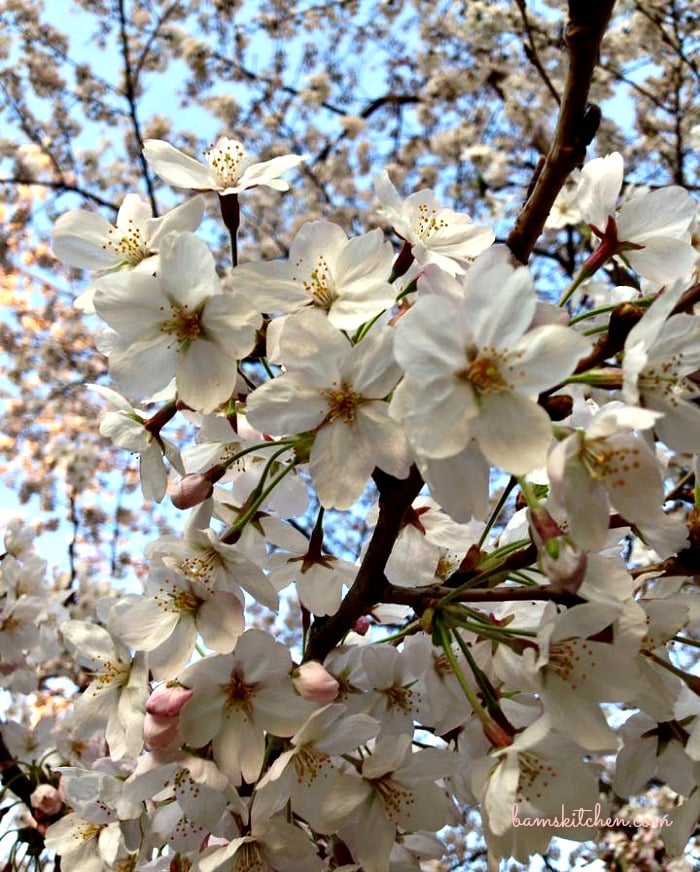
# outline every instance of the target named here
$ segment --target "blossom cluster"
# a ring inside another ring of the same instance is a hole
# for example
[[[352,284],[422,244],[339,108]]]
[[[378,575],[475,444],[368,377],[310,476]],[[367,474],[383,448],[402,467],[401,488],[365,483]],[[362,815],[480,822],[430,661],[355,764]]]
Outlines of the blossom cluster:
[[[700,317],[693,313],[697,257],[691,241],[696,204],[681,187],[631,193],[619,204],[623,164],[616,153],[587,163],[570,200],[591,241],[579,273],[555,306],[489,229],[442,205],[430,190],[401,198],[385,172],[376,177],[377,216],[398,239],[378,228],[354,237],[323,219],[302,225],[283,261],[236,263],[241,197],[257,185],[287,191],[282,175],[303,161],[295,155],[254,163],[237,140],[222,138],[200,163],[164,142],[148,140],[144,157],[164,182],[197,194],[159,219],[134,195],[127,196],[114,228],[84,212],[67,213],[54,226],[54,251],[73,266],[97,270],[79,304],[95,312],[108,328],[98,339],[113,385],[93,387],[110,404],[99,430],[117,446],[139,454],[143,496],[191,511],[182,536],[163,536],[147,545],[149,570],[143,593],[105,597],[94,605],[55,602],[37,592],[46,569],[18,527],[9,528],[0,569],[1,679],[21,692],[37,661],[62,658],[80,691],[70,710],[36,731],[36,749],[20,729],[3,737],[16,760],[44,760],[33,768],[33,818],[65,868],[101,872],[120,870],[352,870],[404,872],[444,852],[437,833],[460,822],[465,807],[481,808],[491,864],[545,850],[553,835],[583,840],[596,835],[587,827],[514,827],[513,816],[556,819],[561,808],[600,807],[600,761],[615,755],[614,792],[627,797],[660,774],[681,797],[662,835],[670,852],[681,853],[700,811],[700,687],[670,646],[690,638],[699,613],[684,584],[692,569],[699,529],[669,502],[669,481],[678,467],[692,470],[673,485],[672,499],[686,493],[700,449]],[[324,549],[324,511],[359,507],[371,532],[358,561]],[[234,265],[223,275],[198,230],[206,192],[216,192],[233,243]],[[245,608],[253,602],[274,614],[282,593],[302,614],[303,644],[295,655]],[[585,284],[614,260],[639,278],[618,306],[615,288],[598,307],[587,301]],[[198,433],[192,445],[162,434],[176,417]],[[620,728],[609,704],[623,704],[635,714]],[[310,489],[319,513],[306,529]],[[634,544],[634,568],[622,559]]]

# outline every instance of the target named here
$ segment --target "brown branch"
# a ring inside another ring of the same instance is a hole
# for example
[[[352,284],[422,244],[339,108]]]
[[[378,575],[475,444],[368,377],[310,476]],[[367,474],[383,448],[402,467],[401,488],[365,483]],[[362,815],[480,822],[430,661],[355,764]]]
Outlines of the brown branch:
[[[102,207],[110,209],[116,214],[119,209],[119,207],[105,199],[86,190],[78,185],[70,184],[59,180],[51,181],[43,181],[19,177],[7,177],[0,179],[0,185],[20,185],[45,187],[62,192],[78,194],[87,200],[89,200]]]
[[[124,68],[124,95],[127,100],[129,108],[129,116],[132,122],[133,129],[138,148],[138,159],[141,165],[148,196],[154,217],[158,215],[158,210],[153,183],[149,170],[148,164],[143,153],[143,142],[137,108],[135,76],[131,61],[127,28],[127,16],[124,0],[119,0],[119,15],[121,50]]]
[[[334,646],[338,644],[359,618],[369,612],[373,606],[382,601],[382,592],[385,586],[384,569],[399,532],[405,514],[422,487],[423,481],[416,468],[412,467],[408,477],[401,480],[375,469],[373,476],[379,491],[379,517],[371,540],[352,587],[335,614],[326,619],[316,619],[311,627],[309,640],[303,659],[322,661]]]
[[[588,96],[601,42],[611,16],[615,0],[570,0],[568,21],[565,36],[569,59],[567,74],[554,140],[531,194],[526,201],[506,242],[519,262],[527,263],[530,254],[543,229],[553,203],[570,172],[585,160],[586,148],[595,134],[600,111],[588,105]]]
[[[531,23],[527,14],[526,4],[526,0],[515,0],[519,10],[528,42],[523,46],[526,56],[536,69],[542,81],[558,106],[561,104],[561,99],[559,94],[551,80],[540,59],[534,39],[533,30]]]
[[[587,600],[552,585],[541,586],[478,588],[468,589],[453,598],[452,602],[491,603],[541,601],[550,601],[570,607],[587,602]],[[420,615],[427,607],[434,607],[442,597],[455,594],[455,589],[443,586],[433,586],[413,588],[397,587],[387,583],[384,590],[384,601],[410,606]]]

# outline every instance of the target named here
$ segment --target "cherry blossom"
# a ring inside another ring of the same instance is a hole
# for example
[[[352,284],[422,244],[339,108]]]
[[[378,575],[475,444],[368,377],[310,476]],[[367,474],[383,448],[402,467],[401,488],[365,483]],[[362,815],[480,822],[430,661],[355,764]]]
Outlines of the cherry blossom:
[[[162,241],[171,231],[195,231],[202,221],[204,204],[201,197],[194,197],[157,218],[153,217],[151,206],[135,194],[127,194],[118,212],[114,226],[97,213],[75,210],[63,213],[55,223],[53,231],[53,250],[56,256],[71,266],[92,270],[138,269],[142,271],[154,271],[157,266],[156,256]],[[95,288],[93,284],[76,299],[76,305],[87,313],[94,312],[93,301]]]
[[[229,397],[235,385],[237,361],[251,350],[260,317],[243,296],[223,293],[208,246],[192,234],[182,233],[168,236],[161,244],[160,267],[157,277],[135,272],[101,278],[94,299],[96,311],[117,334],[118,340],[109,353],[111,373],[126,393],[142,397],[162,388],[175,376],[179,398],[192,407],[205,412],[212,411]]]
[[[641,275],[656,282],[689,277],[698,256],[690,244],[690,225],[694,219],[697,206],[686,190],[678,186],[669,186],[655,191],[633,192],[617,211],[616,205],[623,181],[623,157],[618,151],[590,161],[582,168],[579,195],[581,213],[602,241],[596,253],[595,266],[591,264],[590,271],[602,265],[602,259],[618,254]]]
[[[433,192],[429,190],[418,191],[402,201],[390,180],[389,174],[385,171],[375,176],[374,185],[380,204],[379,213],[411,247],[411,252],[420,265],[435,264],[451,275],[463,274],[470,262],[493,243],[494,235],[492,228],[474,224],[467,215],[439,205]]]
[[[391,356],[392,331],[389,327],[373,331],[354,347],[320,312],[312,310],[295,316],[285,324],[280,343],[287,372],[259,387],[248,399],[247,414],[254,426],[273,434],[312,431],[309,459],[311,477],[322,504],[327,507],[348,508],[358,499],[374,466],[400,478],[408,475],[410,459],[401,429],[389,416],[385,398],[395,385],[400,373]]]
[[[391,404],[391,415],[401,421],[416,452],[424,457],[444,458],[459,454],[474,437],[489,462],[517,475],[542,465],[551,437],[550,419],[531,397],[567,377],[588,346],[584,338],[564,326],[544,326],[528,329],[535,313],[536,301],[530,275],[524,267],[516,270],[505,264],[482,271],[474,267],[466,277],[463,300],[459,303],[426,295],[419,299],[396,327],[395,356],[406,374],[394,394]]]
[[[330,323],[342,330],[353,330],[394,303],[396,292],[388,281],[393,259],[392,249],[379,229],[349,240],[338,225],[323,221],[305,224],[292,241],[287,262],[253,263],[238,266],[231,275],[231,285],[253,300],[262,313],[287,313],[308,307],[316,307],[327,313]]]
[[[143,154],[154,172],[169,184],[175,187],[200,191],[216,191],[222,196],[232,195],[256,186],[264,186],[280,191],[289,191],[289,184],[280,178],[283,173],[296,167],[304,160],[304,156],[284,155],[261,162],[253,162],[240,141],[221,136],[215,144],[205,151],[206,164],[200,163],[165,141],[153,139],[145,140]]]

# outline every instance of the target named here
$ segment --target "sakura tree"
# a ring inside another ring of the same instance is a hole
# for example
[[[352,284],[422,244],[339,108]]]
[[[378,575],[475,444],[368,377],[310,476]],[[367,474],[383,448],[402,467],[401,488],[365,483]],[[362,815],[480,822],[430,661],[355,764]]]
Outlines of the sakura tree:
[[[6,221],[5,405],[7,473],[21,500],[50,514],[7,521],[0,570],[0,676],[8,697],[0,729],[4,868],[123,872],[498,869],[502,860],[556,859],[553,836],[584,843],[565,864],[600,856],[610,868],[691,869],[700,812],[700,678],[697,673],[700,409],[700,276],[697,247],[698,75],[693,4],[641,2],[508,3],[198,4],[120,1],[74,4],[75,16],[119,74],[82,53],[50,8],[4,3]],[[162,115],[158,87],[180,80],[183,124],[211,125],[209,139]],[[68,529],[68,568],[54,570],[37,533]],[[621,101],[633,99],[637,117],[615,124]]]

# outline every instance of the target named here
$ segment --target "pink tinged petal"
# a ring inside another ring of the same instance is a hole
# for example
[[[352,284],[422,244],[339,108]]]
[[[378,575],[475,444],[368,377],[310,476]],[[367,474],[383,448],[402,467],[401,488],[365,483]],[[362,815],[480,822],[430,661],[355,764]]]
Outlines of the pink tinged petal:
[[[610,513],[607,492],[601,483],[591,478],[588,471],[580,461],[576,460],[566,466],[566,489],[564,500],[572,536],[578,545],[596,551],[604,545],[608,530]]]
[[[152,170],[163,180],[174,187],[204,191],[217,189],[217,185],[210,169],[177,149],[165,141],[149,139],[145,141],[143,153]]]
[[[624,745],[617,755],[613,785],[616,793],[622,797],[626,797],[643,792],[649,779],[653,776],[657,765],[658,740],[655,735]]]
[[[241,778],[251,783],[256,781],[260,773],[265,753],[265,738],[263,730],[252,722],[242,712],[234,712],[233,716],[226,721],[213,740],[212,749],[214,760],[222,771],[237,783]]]
[[[497,836],[505,833],[512,825],[512,806],[516,799],[520,774],[517,759],[514,755],[506,755],[496,766],[492,772],[487,784],[487,789],[483,799],[483,806],[488,818],[489,827]]]
[[[184,740],[193,747],[203,747],[221,730],[224,723],[224,700],[221,688],[217,686],[199,688],[193,685],[194,695],[185,705],[180,713],[180,730]],[[187,680],[186,675],[182,675],[183,680]]]
[[[55,255],[69,265],[83,269],[95,270],[108,268],[122,262],[123,258],[116,252],[107,246],[112,225],[99,214],[78,210],[71,210],[60,216],[53,227],[52,248]]]
[[[219,653],[228,653],[233,650],[239,637],[244,629],[244,608],[237,596],[227,592],[215,592],[211,599],[204,602],[198,610],[196,622],[198,630],[207,647]]]
[[[422,781],[414,785],[399,781],[397,785],[397,807],[390,809],[386,809],[388,817],[404,829],[413,831],[418,829],[432,831],[437,831],[450,822],[451,812],[450,802],[444,791],[431,782]],[[456,765],[456,757],[451,768],[453,773]]]
[[[653,395],[649,396],[644,396],[647,405],[665,414],[666,415],[655,424],[656,433],[661,440],[676,451],[691,453],[696,453],[700,445],[700,408],[695,404],[682,400],[678,400],[672,405]]]
[[[661,468],[655,454],[641,438],[614,439],[612,436],[607,442],[611,448],[619,448],[621,452],[619,459],[614,458],[609,461],[604,481],[610,500],[617,511],[631,522],[654,521],[660,512],[664,499]]]
[[[147,336],[161,335],[158,328],[163,318],[163,306],[165,302],[159,281],[152,276],[133,271],[103,277],[97,284],[94,299],[95,309],[102,319],[117,332],[123,341],[134,342]]]
[[[526,267],[515,269],[508,264],[502,263],[483,270],[477,269],[476,274],[469,273],[465,282],[464,299],[460,307],[460,317],[467,323],[474,342],[480,347],[506,348],[521,336],[531,323],[535,313],[537,303],[531,275]]]
[[[473,433],[483,453],[491,463],[514,475],[523,475],[538,467],[544,466],[548,448],[552,438],[550,419],[545,411],[530,399],[514,392],[497,393],[480,396],[481,407],[479,416],[472,421]]]
[[[175,347],[164,342],[161,334],[152,338],[140,341],[131,345],[118,344],[109,354],[109,367],[111,376],[127,394],[138,397],[148,396],[167,386],[175,373],[177,361],[177,351]]]
[[[278,178],[281,174],[296,167],[305,160],[306,156],[290,155],[282,155],[269,160],[252,164],[245,169],[239,181],[239,185],[241,189],[258,185],[265,185],[281,191],[289,190],[289,183]]]
[[[262,323],[262,318],[247,298],[239,294],[218,294],[209,298],[201,317],[201,322],[205,337],[218,344],[219,348],[233,360],[239,360],[246,356],[253,348],[255,343],[255,332]]]
[[[289,433],[297,433],[315,429],[321,424],[329,412],[328,400],[316,389],[310,389],[301,384],[289,375],[285,375],[265,383],[250,394],[247,401],[246,412],[248,419],[253,426],[264,432],[275,435],[283,435]]]
[[[171,635],[180,618],[180,611],[176,608],[163,608],[155,599],[148,597],[131,597],[117,602],[110,610],[109,628],[127,645],[141,651],[149,651],[161,644]]]
[[[689,243],[676,239],[660,237],[655,237],[646,242],[643,249],[625,252],[624,257],[635,271],[654,282],[663,283],[677,279],[684,279],[690,276],[698,257],[697,252]]]
[[[157,248],[164,237],[169,233],[175,231],[195,231],[201,223],[204,212],[204,197],[195,195],[158,218],[149,217],[144,226],[144,233],[150,248]]]
[[[307,609],[315,615],[327,615],[334,614],[339,608],[342,598],[342,580],[336,573],[321,566],[313,566],[305,573],[296,575],[295,581],[298,595],[300,600]]]
[[[340,226],[328,221],[323,220],[319,221],[308,222],[301,227],[291,244],[289,262],[290,266],[295,265],[298,261],[302,261],[305,267],[310,270],[315,267],[317,258],[322,254],[329,263],[334,263],[348,242],[347,236]],[[309,278],[300,272],[299,278]]]
[[[505,370],[505,376],[508,382],[522,393],[534,395],[555,385],[573,372],[578,361],[582,357],[590,350],[590,342],[584,337],[567,327],[552,325],[545,325],[529,331],[506,353],[507,366]]]
[[[253,683],[265,681],[288,679],[291,689],[291,680],[289,676],[292,666],[291,656],[287,648],[283,645],[274,641],[266,632],[256,629],[250,629],[243,634],[236,648],[234,662],[242,663],[245,667],[246,681]]]
[[[141,453],[139,468],[139,476],[144,499],[159,502],[163,499],[167,490],[168,474],[159,448],[155,447]]]
[[[690,226],[695,217],[697,206],[696,202],[684,188],[677,186],[668,186],[633,198],[622,206],[617,218],[618,236],[620,240],[644,243],[652,236],[669,237],[678,239],[688,232]]]
[[[402,479],[407,477],[412,461],[412,457],[407,445],[401,425],[390,418],[388,414],[388,404],[379,401],[362,404],[357,413],[354,427],[355,451],[361,444],[369,455],[373,454],[376,465],[384,471],[393,476]]]
[[[316,435],[310,454],[310,473],[321,504],[326,508],[349,509],[361,495],[368,482],[369,476],[375,465],[374,458],[365,445],[356,440],[356,428],[341,418],[321,428]]]
[[[361,810],[361,815],[354,818],[349,832],[346,838],[346,831],[340,830],[340,837],[349,844],[354,859],[360,863],[363,870],[370,872],[389,872],[390,866],[390,854],[396,837],[396,826],[393,822],[389,821],[383,812],[383,807],[378,798]]]
[[[280,338],[281,362],[298,374],[304,376],[304,380],[311,384],[321,387],[327,387],[340,371],[340,363],[351,350],[351,346],[346,336],[329,322],[327,316],[317,309],[308,309],[286,319]]]

